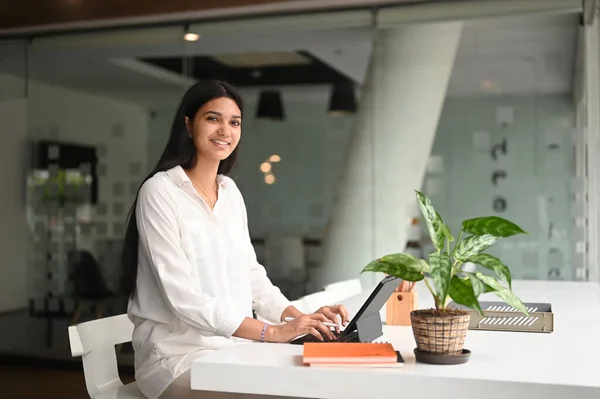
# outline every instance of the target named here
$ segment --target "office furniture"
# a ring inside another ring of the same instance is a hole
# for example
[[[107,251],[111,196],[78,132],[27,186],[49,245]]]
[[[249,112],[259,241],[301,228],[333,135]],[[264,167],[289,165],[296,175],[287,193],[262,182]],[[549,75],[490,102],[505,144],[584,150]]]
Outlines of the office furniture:
[[[82,358],[86,387],[91,399],[146,399],[140,392],[135,382],[125,385],[121,381],[118,372],[115,346],[131,341],[134,327],[125,313],[121,315],[90,321],[69,327],[69,337],[72,356]]]
[[[472,353],[470,362],[455,366],[438,366],[416,363],[413,351],[415,343],[410,327],[384,326],[384,335],[380,341],[390,341],[407,362],[402,369],[368,369],[314,368],[302,366],[302,347],[288,344],[246,343],[213,352],[194,361],[191,370],[191,389],[312,398],[355,398],[407,396],[436,397],[443,393],[445,399],[504,399],[561,398],[596,399],[600,397],[600,378],[597,365],[600,353],[600,286],[596,283],[545,281],[513,281],[513,291],[525,302],[551,302],[555,316],[554,332],[546,334],[485,331],[469,331],[465,345]],[[343,302],[352,314],[358,309],[370,291],[366,291]],[[421,292],[421,307],[431,307],[427,293]],[[481,300],[495,300],[494,296],[487,294]],[[423,291],[423,285],[417,289]]]

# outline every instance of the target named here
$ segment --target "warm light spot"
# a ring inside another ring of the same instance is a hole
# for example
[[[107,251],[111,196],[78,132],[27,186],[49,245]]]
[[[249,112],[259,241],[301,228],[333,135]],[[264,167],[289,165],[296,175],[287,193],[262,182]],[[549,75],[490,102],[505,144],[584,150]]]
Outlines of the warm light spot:
[[[275,176],[271,174],[267,174],[264,179],[266,184],[268,184],[270,185],[275,183]]]
[[[268,162],[264,162],[260,165],[260,169],[263,173],[267,173],[271,171],[272,167],[272,165]]]
[[[192,33],[188,33],[184,35],[184,39],[191,42],[199,40],[200,36],[198,34]]]
[[[271,155],[271,157],[269,159],[270,162],[280,162],[281,160],[280,156],[275,154],[273,155]]]
[[[488,79],[483,79],[481,83],[481,89],[483,92],[490,93],[500,93],[502,92],[502,88],[498,85]]]

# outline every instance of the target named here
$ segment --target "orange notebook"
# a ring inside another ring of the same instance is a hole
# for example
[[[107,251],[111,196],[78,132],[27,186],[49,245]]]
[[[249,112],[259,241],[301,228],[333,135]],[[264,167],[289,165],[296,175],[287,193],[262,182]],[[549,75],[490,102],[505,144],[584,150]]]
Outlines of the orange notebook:
[[[388,343],[308,343],[304,343],[303,364],[318,364],[322,363],[335,364],[343,364],[348,363],[355,364],[396,363],[398,360],[398,354],[394,349],[392,345]]]

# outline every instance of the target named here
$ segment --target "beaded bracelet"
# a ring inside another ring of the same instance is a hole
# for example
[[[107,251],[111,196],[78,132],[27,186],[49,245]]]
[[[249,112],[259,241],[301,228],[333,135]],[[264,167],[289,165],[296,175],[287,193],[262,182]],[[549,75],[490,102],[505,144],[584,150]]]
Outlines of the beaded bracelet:
[[[265,339],[265,335],[267,327],[267,323],[265,323],[262,330],[261,337],[260,341],[262,342],[266,342],[263,340]]]

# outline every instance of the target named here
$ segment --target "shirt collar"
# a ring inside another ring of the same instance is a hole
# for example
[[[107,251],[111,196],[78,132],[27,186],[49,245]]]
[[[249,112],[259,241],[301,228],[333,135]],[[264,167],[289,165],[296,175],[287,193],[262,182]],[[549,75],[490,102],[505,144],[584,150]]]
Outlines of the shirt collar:
[[[178,187],[183,187],[187,185],[191,187],[192,183],[190,179],[181,166],[178,165],[170,169],[166,173],[174,182]],[[228,179],[223,175],[219,174],[217,177],[217,181],[220,187],[225,188],[228,186]]]

